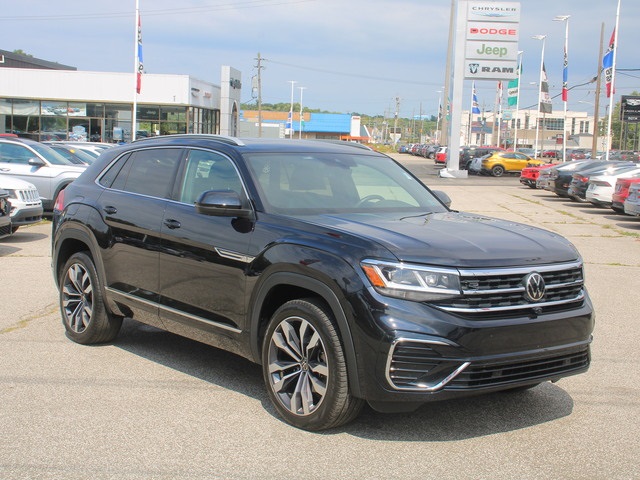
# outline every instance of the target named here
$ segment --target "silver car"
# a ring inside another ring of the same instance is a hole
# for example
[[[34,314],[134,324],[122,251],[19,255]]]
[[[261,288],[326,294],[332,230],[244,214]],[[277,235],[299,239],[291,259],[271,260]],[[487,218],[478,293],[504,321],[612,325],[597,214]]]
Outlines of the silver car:
[[[19,138],[0,138],[0,173],[32,183],[37,188],[45,211],[51,211],[57,194],[82,173],[87,166],[75,165],[48,146],[31,140]]]
[[[625,214],[636,216],[640,216],[640,184],[636,183],[632,183],[629,187],[629,193],[624,203],[624,210]]]

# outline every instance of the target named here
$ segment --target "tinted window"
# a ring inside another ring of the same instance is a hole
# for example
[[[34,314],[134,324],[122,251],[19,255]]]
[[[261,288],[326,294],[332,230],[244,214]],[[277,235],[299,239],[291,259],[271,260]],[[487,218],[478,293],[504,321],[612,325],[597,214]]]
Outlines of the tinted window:
[[[294,214],[299,213],[309,213],[382,210],[425,213],[445,210],[441,205],[421,183],[392,161],[366,155],[300,154],[249,154],[245,156],[259,187],[266,208],[277,212]]]
[[[203,150],[190,150],[187,159],[185,172],[179,196],[181,202],[193,204],[202,192],[210,190],[233,190],[242,195],[243,190],[240,178],[232,162],[227,158],[215,152]]]
[[[8,163],[24,164],[28,164],[29,159],[38,157],[35,154],[27,148],[23,146],[14,144],[0,143],[0,161]]]
[[[167,197],[173,185],[178,164],[183,151],[179,149],[146,149],[133,153],[124,166],[118,173],[112,184],[112,188],[155,197]]]

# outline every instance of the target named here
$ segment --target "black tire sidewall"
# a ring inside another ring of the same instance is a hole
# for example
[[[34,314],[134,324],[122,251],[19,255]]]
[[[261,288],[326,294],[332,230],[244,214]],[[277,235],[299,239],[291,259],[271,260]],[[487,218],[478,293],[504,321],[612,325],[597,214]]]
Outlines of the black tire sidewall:
[[[280,415],[291,425],[307,430],[315,431],[330,428],[335,423],[335,418],[342,409],[348,390],[348,384],[343,349],[338,337],[336,329],[330,318],[323,307],[312,300],[301,299],[288,302],[278,309],[273,316],[268,326],[262,345],[262,364],[263,376],[270,400]],[[273,334],[277,327],[285,320],[293,316],[300,317],[308,321],[319,334],[325,349],[329,371],[326,393],[321,403],[313,413],[303,416],[293,414],[284,406],[280,402],[271,385],[268,370],[268,360],[269,345]]]

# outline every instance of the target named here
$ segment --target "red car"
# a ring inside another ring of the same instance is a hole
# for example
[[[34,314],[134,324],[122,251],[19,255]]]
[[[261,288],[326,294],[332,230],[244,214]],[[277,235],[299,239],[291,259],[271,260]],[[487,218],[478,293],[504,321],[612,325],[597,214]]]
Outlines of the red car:
[[[612,196],[612,203],[611,208],[615,211],[619,213],[624,213],[624,200],[628,197],[629,191],[629,186],[633,183],[640,183],[640,177],[633,177],[631,178],[619,178],[616,183],[614,192]]]
[[[550,163],[544,165],[532,166],[524,168],[521,172],[520,179],[520,183],[529,187],[533,189],[537,189],[537,180],[540,174],[541,170],[555,166]]]
[[[435,163],[438,164],[445,164],[447,160],[447,147],[440,147],[438,151],[436,152],[435,157]]]

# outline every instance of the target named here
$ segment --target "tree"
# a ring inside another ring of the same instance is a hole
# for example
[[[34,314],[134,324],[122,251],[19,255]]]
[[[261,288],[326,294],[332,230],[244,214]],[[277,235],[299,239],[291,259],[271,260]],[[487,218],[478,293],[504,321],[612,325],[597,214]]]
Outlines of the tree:
[[[18,49],[13,51],[14,54],[24,55],[25,56],[32,57],[34,56],[25,52],[21,49]]]

